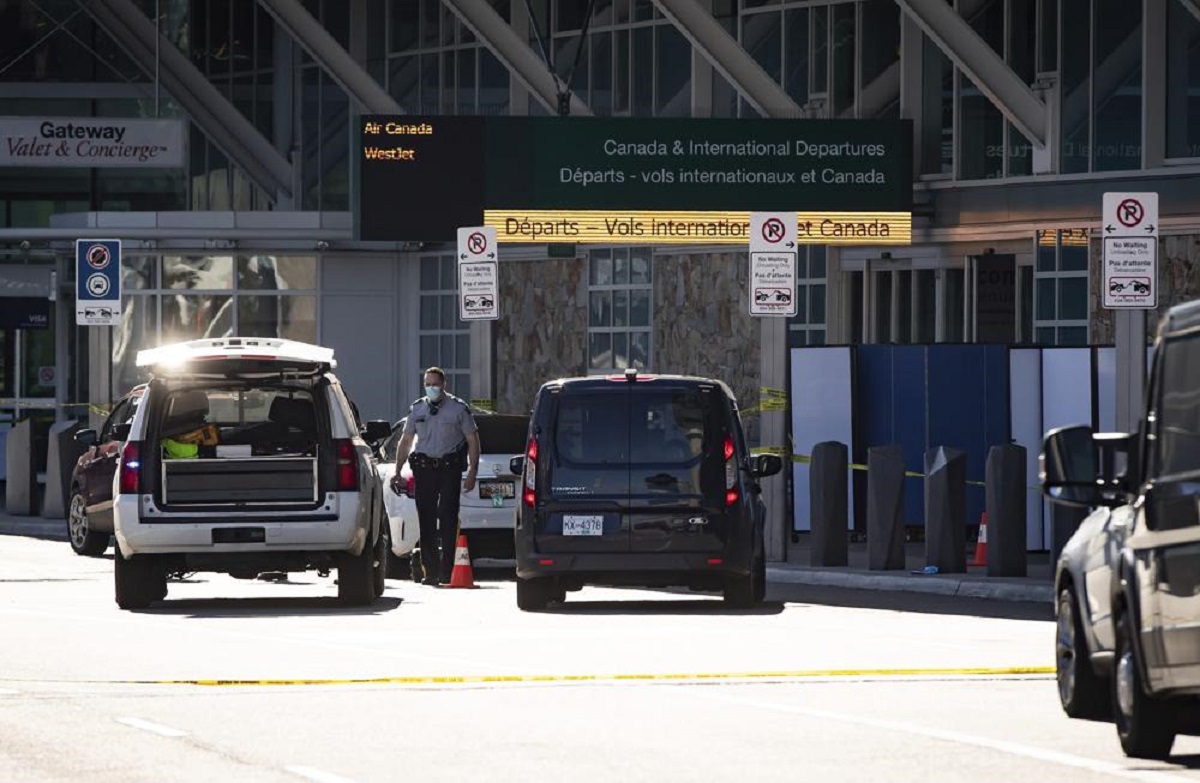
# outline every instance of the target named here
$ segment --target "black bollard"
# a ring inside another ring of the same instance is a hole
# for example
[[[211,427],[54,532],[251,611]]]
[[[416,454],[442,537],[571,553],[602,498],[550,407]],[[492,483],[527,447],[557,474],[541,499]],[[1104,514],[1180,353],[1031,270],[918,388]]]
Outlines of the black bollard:
[[[1024,447],[1010,444],[991,447],[986,466],[986,504],[988,515],[988,543],[987,572],[989,576],[1012,577],[1024,577],[1027,573],[1027,551],[1026,547],[1027,523],[1025,482],[1026,472],[1026,451]]]
[[[868,566],[870,570],[899,570],[905,568],[904,490],[905,472],[903,453],[900,446],[870,447],[868,455],[867,524],[868,548]]]
[[[937,568],[942,573],[966,573],[966,455],[963,451],[946,447],[938,447],[927,452],[925,456],[926,564]]]
[[[816,444],[813,448],[809,474],[811,540],[810,565],[815,566],[848,566],[848,447],[840,442],[828,441]]]

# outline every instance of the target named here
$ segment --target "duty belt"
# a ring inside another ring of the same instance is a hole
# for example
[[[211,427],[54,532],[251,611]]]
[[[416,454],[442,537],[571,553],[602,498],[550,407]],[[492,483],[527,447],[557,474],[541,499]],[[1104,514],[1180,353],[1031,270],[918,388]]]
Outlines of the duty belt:
[[[431,469],[439,469],[453,466],[453,454],[435,458],[425,454],[419,453],[414,453],[410,455],[410,462],[414,468]]]

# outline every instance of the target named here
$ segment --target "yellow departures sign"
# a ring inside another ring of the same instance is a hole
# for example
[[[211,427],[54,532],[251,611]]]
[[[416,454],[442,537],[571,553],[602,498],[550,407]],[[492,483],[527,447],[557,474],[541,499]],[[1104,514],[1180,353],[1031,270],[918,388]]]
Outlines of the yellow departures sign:
[[[498,241],[504,243],[530,243],[561,242],[587,244],[635,243],[640,244],[748,244],[749,212],[590,211],[485,210],[484,225],[496,228]],[[797,216],[797,243],[802,244],[840,245],[910,245],[912,237],[912,215],[907,212],[799,212]]]

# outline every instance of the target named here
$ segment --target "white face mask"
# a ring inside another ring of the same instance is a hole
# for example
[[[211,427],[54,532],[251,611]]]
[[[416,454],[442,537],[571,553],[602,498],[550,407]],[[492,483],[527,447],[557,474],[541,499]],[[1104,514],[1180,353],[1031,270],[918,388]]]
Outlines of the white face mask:
[[[436,402],[442,397],[443,390],[440,386],[426,386],[425,389],[426,395],[430,401]]]

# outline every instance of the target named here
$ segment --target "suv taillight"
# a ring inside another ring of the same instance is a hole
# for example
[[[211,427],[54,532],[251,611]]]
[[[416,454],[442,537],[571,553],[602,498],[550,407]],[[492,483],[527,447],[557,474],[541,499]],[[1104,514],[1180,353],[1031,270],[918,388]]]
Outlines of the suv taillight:
[[[357,491],[359,487],[359,478],[357,452],[353,441],[349,439],[338,439],[333,442],[336,456],[336,491]]]
[[[739,494],[737,486],[737,473],[736,450],[732,436],[727,436],[724,445],[725,471],[726,494],[725,498],[726,506],[732,506],[736,504],[739,498]]]
[[[523,499],[526,506],[533,507],[536,502],[536,475],[538,451],[538,444],[536,438],[530,438],[527,450],[524,471],[524,484]]]
[[[123,447],[119,472],[119,494],[138,494],[140,490],[141,460],[140,456],[141,446],[140,442],[130,441]]]

